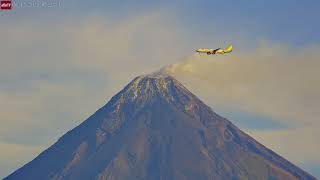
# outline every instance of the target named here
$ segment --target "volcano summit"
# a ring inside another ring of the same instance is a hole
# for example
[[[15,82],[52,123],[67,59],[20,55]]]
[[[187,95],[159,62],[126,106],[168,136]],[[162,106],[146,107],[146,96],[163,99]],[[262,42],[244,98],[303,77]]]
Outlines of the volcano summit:
[[[105,105],[77,127],[63,135],[58,141],[30,162],[4,179],[87,179],[130,180],[168,180],[179,179],[186,180],[239,179],[316,179],[307,173],[262,145],[240,130],[229,121],[214,112],[173,77],[162,73],[138,76]]]

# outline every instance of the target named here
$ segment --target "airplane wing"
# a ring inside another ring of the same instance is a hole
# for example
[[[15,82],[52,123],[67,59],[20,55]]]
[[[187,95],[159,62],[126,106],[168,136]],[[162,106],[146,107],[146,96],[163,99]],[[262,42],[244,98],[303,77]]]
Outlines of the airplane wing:
[[[221,49],[222,48],[216,48],[218,49],[214,49],[212,52],[212,54],[217,54],[215,53]]]

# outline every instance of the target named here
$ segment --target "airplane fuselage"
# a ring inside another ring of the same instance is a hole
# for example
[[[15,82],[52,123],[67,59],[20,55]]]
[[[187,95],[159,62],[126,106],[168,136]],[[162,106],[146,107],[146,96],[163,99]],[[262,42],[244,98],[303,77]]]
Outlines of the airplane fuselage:
[[[214,53],[220,49],[221,48],[217,49],[197,49],[196,52],[201,53],[214,54],[216,54]]]
[[[223,54],[232,52],[233,47],[232,46],[231,44],[228,48],[224,49],[219,49],[221,48],[215,49],[201,49],[201,48],[196,50],[196,52],[201,53],[207,53],[208,55],[215,54]]]

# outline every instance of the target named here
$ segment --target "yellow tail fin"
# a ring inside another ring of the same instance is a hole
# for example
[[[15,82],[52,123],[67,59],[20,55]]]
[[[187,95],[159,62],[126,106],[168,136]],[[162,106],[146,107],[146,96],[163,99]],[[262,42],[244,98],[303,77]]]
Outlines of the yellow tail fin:
[[[223,51],[227,52],[231,52],[233,50],[233,46],[231,45],[229,46]]]

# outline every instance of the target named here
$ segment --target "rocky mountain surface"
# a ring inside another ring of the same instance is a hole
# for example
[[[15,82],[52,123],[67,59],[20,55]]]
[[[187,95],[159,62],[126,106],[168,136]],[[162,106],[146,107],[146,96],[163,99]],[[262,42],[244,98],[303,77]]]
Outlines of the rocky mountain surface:
[[[262,145],[240,130],[229,121],[214,112],[173,77],[162,73],[157,73],[137,77],[105,105],[77,127],[63,135],[58,141],[30,162],[4,179],[51,179],[55,180],[64,179],[77,179],[138,180],[205,180],[248,179],[252,180],[275,179],[316,179],[307,173]]]

